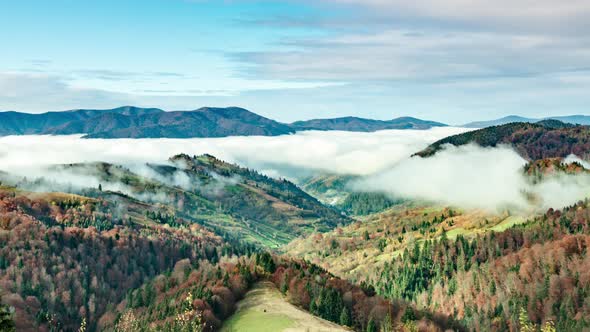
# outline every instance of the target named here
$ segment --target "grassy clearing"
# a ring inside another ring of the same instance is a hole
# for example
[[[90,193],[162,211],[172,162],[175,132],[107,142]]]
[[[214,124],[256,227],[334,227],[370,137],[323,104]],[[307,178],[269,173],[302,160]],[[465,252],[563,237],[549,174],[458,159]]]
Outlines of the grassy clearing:
[[[254,287],[238,305],[236,313],[227,320],[221,330],[223,332],[279,332],[283,331],[288,332],[296,331],[339,332],[344,332],[349,330],[314,316],[303,310],[289,303],[271,282],[261,282]]]
[[[502,221],[502,222],[491,228],[491,230],[497,232],[501,232],[518,224],[522,224],[522,223],[526,222],[526,219],[520,216],[510,216]]]
[[[269,314],[252,309],[250,310],[244,310],[241,312],[234,315],[225,325],[222,330],[225,332],[267,332],[282,331],[290,327],[294,326],[294,321],[286,315],[280,314]]]

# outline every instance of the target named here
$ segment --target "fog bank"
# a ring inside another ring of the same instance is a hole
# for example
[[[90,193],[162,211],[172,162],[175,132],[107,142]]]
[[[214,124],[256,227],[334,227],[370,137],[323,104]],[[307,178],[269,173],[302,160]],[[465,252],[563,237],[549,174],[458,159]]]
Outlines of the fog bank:
[[[136,174],[187,189],[194,185],[185,173],[178,171],[165,179],[145,163],[162,164],[167,162],[168,158],[179,153],[194,155],[209,153],[223,160],[249,167],[271,176],[296,180],[304,176],[321,173],[351,174],[364,177],[352,185],[356,190],[384,192],[398,198],[420,199],[468,208],[483,208],[493,210],[562,208],[590,195],[590,178],[587,174],[551,176],[534,185],[522,172],[526,161],[509,147],[483,148],[473,145],[459,147],[449,146],[430,158],[409,157],[414,153],[442,138],[467,131],[463,128],[444,127],[427,130],[391,130],[372,133],[361,133],[330,131],[326,132],[312,131],[277,137],[241,137],[178,139],[119,139],[113,140],[95,139],[89,140],[74,136],[13,136],[0,138],[0,170],[30,178],[45,177],[49,182],[90,187],[96,187],[102,181],[87,174],[69,174],[51,169],[52,165],[92,162],[100,161],[123,165]],[[126,188],[116,183],[102,183],[105,189],[126,192]],[[566,163],[577,162],[588,168],[590,163],[572,155],[565,159]]]
[[[527,162],[508,146],[501,146],[493,148],[484,148],[474,145],[468,145],[457,147],[449,145],[430,158],[415,157],[404,160],[386,171],[373,174],[353,184],[357,190],[386,192],[395,197],[419,199],[448,204],[466,208],[482,208],[494,211],[506,209],[517,210],[546,209],[550,207],[559,208],[572,204],[590,195],[590,176],[586,174],[572,175],[549,175],[535,185],[524,173],[522,168]],[[569,162],[580,159],[571,155]]]

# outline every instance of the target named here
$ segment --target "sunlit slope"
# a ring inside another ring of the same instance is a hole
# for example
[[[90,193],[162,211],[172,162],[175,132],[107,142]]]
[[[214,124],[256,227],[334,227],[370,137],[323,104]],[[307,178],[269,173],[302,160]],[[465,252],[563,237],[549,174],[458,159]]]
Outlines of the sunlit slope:
[[[512,226],[526,221],[526,217],[519,215],[511,215],[507,212],[499,214],[491,213],[481,210],[468,210],[464,211],[459,209],[414,202],[407,202],[384,212],[368,216],[359,221],[344,227],[339,227],[333,231],[321,234],[315,234],[302,239],[297,239],[284,247],[284,251],[292,255],[304,258],[325,268],[336,275],[358,281],[362,280],[369,276],[372,270],[404,252],[405,249],[429,239],[439,239],[443,236],[450,239],[460,236],[470,237],[492,231],[501,231]]]

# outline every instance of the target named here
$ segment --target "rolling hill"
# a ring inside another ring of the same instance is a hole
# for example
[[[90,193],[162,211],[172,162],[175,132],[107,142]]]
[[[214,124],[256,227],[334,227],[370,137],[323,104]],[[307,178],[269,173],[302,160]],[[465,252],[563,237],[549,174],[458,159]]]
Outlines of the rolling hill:
[[[153,212],[158,214],[158,220],[171,221],[180,218],[209,227],[221,235],[240,237],[243,241],[263,247],[274,247],[287,243],[297,236],[330,230],[339,225],[349,223],[350,219],[331,207],[324,205],[289,181],[270,178],[252,170],[224,162],[209,155],[196,156],[178,155],[170,158],[169,164],[152,164],[127,167],[105,163],[92,163],[61,165],[48,170],[45,176],[53,180],[32,178],[25,179],[3,175],[5,183],[11,183],[27,190],[39,190],[62,191],[92,197],[103,197],[107,193],[114,199],[142,201],[161,205],[161,209]],[[58,182],[61,177],[77,179],[85,183],[94,183],[94,188],[66,181]],[[99,183],[102,190],[97,190]]]

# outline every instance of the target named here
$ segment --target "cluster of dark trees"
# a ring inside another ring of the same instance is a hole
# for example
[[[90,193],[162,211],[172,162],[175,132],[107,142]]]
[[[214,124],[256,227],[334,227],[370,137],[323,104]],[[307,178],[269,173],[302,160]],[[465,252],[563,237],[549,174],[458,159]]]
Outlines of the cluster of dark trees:
[[[388,298],[403,299],[414,302],[417,306],[450,315],[463,322],[465,326],[479,330],[518,330],[520,325],[519,313],[523,310],[532,322],[541,325],[551,321],[558,330],[584,330],[590,328],[590,307],[586,299],[590,296],[590,257],[586,254],[590,240],[590,206],[587,200],[560,211],[550,210],[542,216],[523,225],[519,225],[500,233],[490,232],[469,240],[459,235],[455,240],[448,240],[444,234],[441,239],[416,242],[399,257],[386,264],[371,282],[375,286],[378,293]]]
[[[16,330],[16,326],[14,320],[12,307],[2,304],[2,298],[0,295],[0,331],[7,332],[15,332]]]
[[[355,192],[348,195],[342,202],[337,205],[338,208],[350,215],[367,215],[385,210],[400,202],[392,199],[381,193],[367,193],[361,192],[357,193]]]

